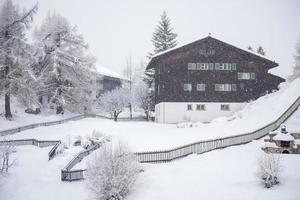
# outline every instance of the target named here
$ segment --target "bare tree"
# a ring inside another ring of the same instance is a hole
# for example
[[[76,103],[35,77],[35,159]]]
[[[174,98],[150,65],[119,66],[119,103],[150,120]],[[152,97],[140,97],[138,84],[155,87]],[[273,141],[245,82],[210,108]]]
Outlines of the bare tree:
[[[106,200],[119,200],[123,199],[128,193],[133,186],[139,172],[139,167],[137,162],[133,154],[129,151],[128,147],[121,143],[113,148],[111,144],[105,143],[100,149],[90,161],[89,159],[87,170],[87,183],[88,187],[93,194],[95,199]]]
[[[151,93],[148,87],[145,82],[141,81],[137,84],[135,85],[133,95],[134,93],[134,99],[136,103],[139,107],[143,109],[146,116],[147,121],[149,121],[151,109],[152,107],[152,102],[153,102],[151,97]]]
[[[115,89],[107,92],[102,95],[98,100],[100,102],[98,102],[102,111],[110,113],[110,115],[115,119],[113,120],[117,121],[119,114],[124,111],[125,108],[129,105],[131,96],[129,90],[125,88],[117,88]]]
[[[269,188],[279,183],[279,175],[281,167],[280,162],[280,157],[281,156],[270,153],[266,154],[264,154],[260,159],[259,157],[258,164],[259,165],[258,172],[259,178],[261,179],[263,183],[266,188]]]
[[[11,159],[11,154],[16,151],[15,147],[12,145],[8,143],[5,140],[0,143],[0,175],[4,175],[8,173],[9,168],[10,168],[15,165],[16,161],[15,159]]]

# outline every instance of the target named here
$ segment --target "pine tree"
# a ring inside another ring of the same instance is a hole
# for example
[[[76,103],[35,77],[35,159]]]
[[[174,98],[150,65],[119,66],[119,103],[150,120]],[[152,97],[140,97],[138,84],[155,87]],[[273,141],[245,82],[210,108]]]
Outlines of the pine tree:
[[[300,35],[297,43],[296,46],[296,54],[294,58],[295,60],[295,64],[293,68],[293,74],[288,78],[290,82],[291,81],[295,80],[295,79],[300,77]]]
[[[251,51],[253,51],[253,48],[249,45],[247,49]]]
[[[166,13],[165,10],[161,16],[161,19],[152,37],[152,42],[154,46],[154,54],[156,54],[167,50],[176,46],[177,44],[177,39],[176,41],[177,35],[177,34],[173,32],[173,28],[171,28],[171,22],[169,18],[168,18]]]
[[[20,12],[17,7],[13,4],[11,0],[6,0],[2,5],[0,12],[0,91],[5,95],[5,115],[6,119],[11,119],[12,117],[10,101],[11,101],[11,95],[20,97],[26,102],[30,104],[30,100],[35,101],[34,93],[35,94],[31,86],[35,79],[31,69],[32,66],[35,61],[33,48],[26,42],[25,32],[33,20],[33,16],[37,10],[37,5],[28,11]]]
[[[171,22],[167,15],[165,11],[164,10],[161,16],[161,20],[160,20],[158,25],[153,34],[152,38],[152,42],[154,47],[154,51],[153,53],[149,53],[149,58],[150,58],[154,55],[167,50],[176,46],[177,44],[177,34],[173,32],[173,28],[171,26]],[[155,73],[154,69],[150,69],[145,71],[145,75],[144,80],[148,86],[151,92],[152,106],[152,110],[154,110],[154,77]]]
[[[265,56],[266,54],[264,50],[260,45],[257,50],[257,53],[262,55]]]
[[[86,110],[91,97],[92,91],[91,73],[90,70],[93,66],[94,59],[87,52],[88,47],[81,35],[77,33],[76,27],[72,27],[68,20],[64,17],[55,13],[52,14],[48,13],[47,17],[39,29],[35,30],[35,37],[43,51],[43,55],[39,65],[36,70],[37,75],[42,86],[38,94],[49,97],[49,107],[55,107],[57,114],[62,113],[63,115],[64,109],[74,112],[81,112]]]

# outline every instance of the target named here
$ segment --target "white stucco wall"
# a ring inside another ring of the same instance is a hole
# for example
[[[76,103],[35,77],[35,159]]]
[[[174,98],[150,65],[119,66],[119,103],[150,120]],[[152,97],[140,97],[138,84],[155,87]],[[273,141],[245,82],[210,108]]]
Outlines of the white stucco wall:
[[[155,105],[156,122],[161,123],[177,123],[189,120],[193,122],[199,121],[204,122],[208,122],[215,118],[220,117],[224,117],[232,115],[235,112],[239,110],[244,107],[246,103],[239,103],[231,102],[233,103],[223,102],[214,103],[202,102],[163,102]],[[230,106],[230,110],[226,111],[221,110],[221,104],[227,104]],[[205,110],[196,110],[196,104],[205,104]],[[187,105],[192,103],[192,110],[187,110]]]

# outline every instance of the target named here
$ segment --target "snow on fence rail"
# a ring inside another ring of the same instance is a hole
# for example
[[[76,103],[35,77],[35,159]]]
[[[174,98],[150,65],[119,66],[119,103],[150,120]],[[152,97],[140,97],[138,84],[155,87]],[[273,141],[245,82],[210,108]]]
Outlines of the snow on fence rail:
[[[67,164],[65,168],[61,170],[61,180],[64,181],[73,181],[80,180],[84,179],[84,169],[71,170],[74,166],[80,162],[81,162],[81,160],[87,156],[92,152],[100,147],[102,143],[96,143],[93,145],[88,149],[80,152]]]
[[[15,140],[6,140],[0,141],[0,145],[4,145],[7,144],[15,146],[26,145],[32,145],[43,148],[44,147],[53,146],[54,144],[54,147],[50,150],[48,154],[49,158],[49,160],[53,158],[55,154],[55,151],[58,146],[61,142],[60,140],[45,140],[27,139],[19,139]]]
[[[260,138],[264,136],[270,132],[278,128],[284,121],[288,119],[288,117],[292,115],[300,105],[300,97],[298,97],[296,101],[275,121],[259,129],[249,133],[240,134],[238,135],[221,138],[201,141],[189,144],[183,146],[168,150],[159,151],[139,152],[135,153],[136,159],[140,162],[148,162],[152,163],[159,162],[168,162],[176,159],[181,158],[194,153],[196,154],[200,154],[217,149],[223,148],[236,145],[244,144]]]
[[[14,134],[23,131],[27,130],[32,129],[43,126],[49,126],[66,123],[66,122],[80,120],[86,118],[99,118],[110,119],[112,118],[103,115],[95,114],[82,114],[80,115],[79,115],[61,120],[46,122],[32,124],[14,128],[1,131],[0,132],[0,136],[4,136]],[[129,120],[136,121],[141,121],[145,120],[144,118],[140,117],[135,117],[131,119],[127,117],[122,117],[124,118],[118,118],[119,121],[131,121]]]

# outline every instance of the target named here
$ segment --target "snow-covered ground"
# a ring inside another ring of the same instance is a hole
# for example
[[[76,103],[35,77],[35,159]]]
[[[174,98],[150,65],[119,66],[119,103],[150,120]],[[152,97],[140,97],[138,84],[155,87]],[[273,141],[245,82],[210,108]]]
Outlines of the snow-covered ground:
[[[201,199],[218,200],[222,199],[235,200],[241,199],[248,200],[258,199],[287,200],[298,200],[300,195],[300,175],[299,171],[300,165],[300,155],[282,155],[282,171],[280,179],[281,183],[277,186],[270,189],[264,189],[256,175],[257,165],[257,159],[263,152],[260,148],[263,144],[263,140],[258,140],[245,145],[237,146],[214,151],[200,155],[192,155],[182,159],[173,162],[160,164],[142,164],[142,168],[146,171],[140,173],[135,187],[126,200],[154,200],[180,200],[184,199],[195,200]],[[49,162],[46,156],[51,147],[44,148],[40,148],[32,146],[17,147],[17,152],[14,156],[18,158],[18,165],[12,168],[8,177],[0,179],[0,200],[20,200],[26,198],[26,200],[38,200],[42,199],[47,200],[63,200],[67,199],[78,200],[86,200],[90,199],[89,191],[87,190],[85,181],[73,182],[61,182],[60,177],[60,171],[71,158],[71,154],[66,154],[56,157]]]
[[[53,113],[49,113],[43,112],[37,115],[32,114],[28,114],[24,112],[25,108],[13,98],[12,99],[12,103],[11,107],[13,116],[13,120],[9,121],[4,118],[4,99],[0,97],[0,131],[12,128],[14,128],[31,124],[45,122],[55,121],[75,116],[75,114],[69,113],[67,112],[63,115],[57,115]]]
[[[259,128],[277,119],[295,100],[300,94],[300,78],[290,85],[284,85],[281,91],[264,96],[253,102],[248,104],[245,108],[231,117],[225,118],[218,118],[208,124],[197,123],[193,128],[178,128],[173,124],[161,124],[150,122],[131,122],[125,121],[115,122],[111,120],[103,119],[94,119],[90,118],[49,127],[41,127],[12,135],[8,138],[17,139],[33,138],[40,139],[49,139],[54,140],[66,138],[70,136],[74,138],[79,135],[83,136],[92,134],[93,130],[99,131],[106,135],[110,135],[115,142],[121,140],[129,145],[133,151],[163,150],[206,139],[210,139],[227,136],[250,132]],[[296,114],[299,115],[299,110]]]

